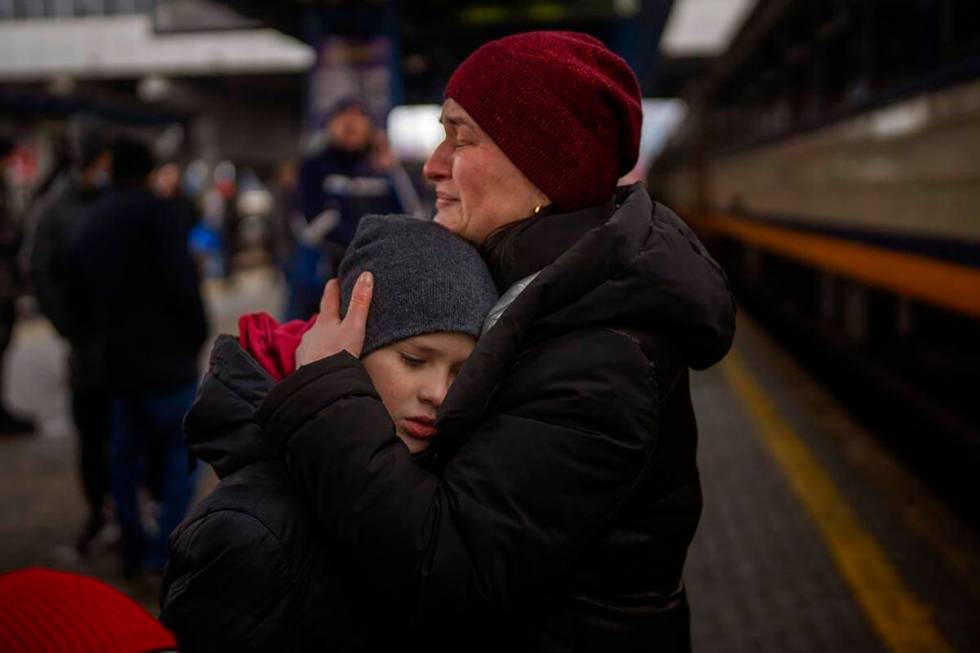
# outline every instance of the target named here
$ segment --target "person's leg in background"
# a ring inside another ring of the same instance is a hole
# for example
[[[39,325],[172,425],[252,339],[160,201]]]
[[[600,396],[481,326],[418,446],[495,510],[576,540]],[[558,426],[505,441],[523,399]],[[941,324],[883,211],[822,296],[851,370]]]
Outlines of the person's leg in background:
[[[141,519],[140,502],[140,490],[145,472],[148,439],[151,435],[153,426],[145,411],[145,399],[140,396],[125,396],[115,395],[111,402],[110,429],[110,472],[112,495],[115,502],[116,517],[120,527],[120,552],[123,576],[131,577],[141,571],[146,550],[146,538]]]
[[[83,489],[89,513],[83,530],[75,547],[84,556],[92,540],[105,524],[104,499],[109,487],[109,455],[110,399],[107,390],[102,386],[87,384],[81,380],[71,386],[71,407],[78,438],[80,471]]]
[[[165,392],[147,396],[146,407],[154,424],[154,432],[158,438],[161,465],[160,506],[157,534],[149,541],[144,563],[147,570],[162,571],[167,561],[168,540],[171,533],[186,515],[195,491],[197,474],[191,472],[188,452],[184,439],[182,425],[184,416],[192,403],[197,389],[196,382]]]

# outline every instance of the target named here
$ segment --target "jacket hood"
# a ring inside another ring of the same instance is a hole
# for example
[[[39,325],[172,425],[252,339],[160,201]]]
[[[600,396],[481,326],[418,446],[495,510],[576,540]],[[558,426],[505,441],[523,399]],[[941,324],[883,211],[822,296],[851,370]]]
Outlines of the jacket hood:
[[[222,335],[217,338],[211,354],[209,369],[199,387],[197,395],[184,421],[185,438],[189,448],[196,457],[212,466],[219,477],[223,477],[250,463],[275,457],[280,451],[272,439],[262,437],[261,429],[254,416],[269,392],[275,384],[275,380],[244,350],[234,336]]]
[[[520,338],[550,337],[559,332],[592,326],[609,325],[666,336],[680,345],[687,365],[698,370],[718,362],[728,350],[734,334],[734,304],[725,275],[684,222],[666,207],[654,202],[641,184],[619,188],[614,203],[570,214],[551,215],[519,235],[517,260],[525,259],[523,268],[507,258],[507,252],[496,251],[496,265],[508,265],[512,277],[515,266],[521,275],[533,270],[535,256],[545,254],[536,263],[541,272],[503,315],[513,319],[502,329],[527,329]],[[560,247],[549,259],[544,241]]]
[[[608,221],[587,233],[538,277],[546,300],[533,328],[548,331],[611,323],[667,336],[680,345],[688,366],[694,369],[704,369],[720,361],[731,347],[735,328],[735,305],[725,274],[686,224],[670,209],[653,201],[641,183],[619,189],[616,209]]]

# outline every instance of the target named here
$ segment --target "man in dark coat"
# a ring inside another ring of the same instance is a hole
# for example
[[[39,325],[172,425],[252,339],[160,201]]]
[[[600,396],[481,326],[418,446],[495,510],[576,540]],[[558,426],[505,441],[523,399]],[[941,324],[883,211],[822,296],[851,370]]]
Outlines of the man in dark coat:
[[[55,182],[36,210],[29,256],[30,277],[39,308],[70,346],[68,361],[72,416],[78,437],[81,479],[89,514],[76,546],[80,553],[86,553],[89,544],[104,524],[104,497],[108,490],[108,458],[109,398],[104,376],[102,353],[94,334],[86,332],[84,321],[72,296],[72,258],[74,246],[88,211],[100,198],[110,174],[110,155],[107,141],[95,130],[78,134],[72,168]]]
[[[124,574],[132,575],[144,567],[161,572],[166,559],[168,535],[185,515],[193,490],[181,427],[182,419],[193,399],[198,375],[198,353],[208,333],[196,266],[187,248],[186,226],[169,200],[155,196],[147,185],[154,164],[149,148],[136,140],[120,139],[112,146],[112,190],[93,207],[82,228],[76,246],[78,294],[88,326],[103,350],[106,378],[111,395],[110,456],[111,488],[121,529],[121,554]],[[145,481],[149,452],[159,454],[161,503],[157,534],[149,541],[142,528],[139,506],[139,488]]]
[[[639,86],[629,66],[591,36],[567,32],[534,32],[487,43],[462,63],[448,83],[442,118],[447,137],[428,160],[424,171],[436,187],[436,221],[482,247],[503,295],[438,414],[433,472],[414,464],[395,440],[392,427],[358,358],[371,283],[360,284],[346,318],[324,310],[297,350],[298,371],[271,391],[257,416],[269,437],[286,445],[289,467],[306,493],[329,541],[346,555],[349,568],[378,599],[376,619],[404,630],[416,646],[430,649],[583,651],[690,650],[688,606],[681,578],[685,556],[699,518],[701,497],[696,461],[696,427],[689,391],[688,368],[705,368],[725,356],[734,334],[734,305],[723,272],[684,223],[667,208],[653,201],[641,184],[616,189],[617,179],[632,168],[637,158],[641,116]],[[412,608],[404,620],[393,618],[395,606]]]

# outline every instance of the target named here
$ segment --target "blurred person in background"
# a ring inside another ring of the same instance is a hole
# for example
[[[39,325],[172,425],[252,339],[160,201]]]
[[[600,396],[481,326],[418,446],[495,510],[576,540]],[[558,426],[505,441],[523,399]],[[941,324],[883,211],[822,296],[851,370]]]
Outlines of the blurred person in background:
[[[211,204],[210,210],[213,212],[220,236],[223,280],[227,283],[231,283],[236,267],[236,258],[240,251],[240,235],[241,217],[238,211],[238,172],[233,162],[225,160],[218,163],[213,170],[213,184],[205,200],[205,204]]]
[[[152,183],[152,188],[157,195],[172,202],[174,210],[180,221],[182,227],[188,236],[198,221],[198,213],[193,201],[185,194],[181,184],[182,172],[179,164],[171,161],[160,166],[153,172]]]
[[[89,515],[75,546],[79,553],[85,556],[91,542],[105,524],[104,499],[108,489],[108,462],[109,396],[103,368],[102,352],[94,335],[87,331],[72,295],[72,253],[88,211],[97,201],[109,184],[110,160],[109,144],[103,132],[94,129],[79,132],[73,143],[72,166],[39,202],[32,215],[33,231],[28,255],[30,278],[39,308],[69,345],[68,363],[72,418],[76,428],[82,484]]]
[[[200,219],[198,223],[192,230],[190,236],[192,252],[198,257],[201,263],[205,277],[216,279],[225,277],[226,264],[222,232],[225,218],[225,207],[226,203],[221,193],[206,180],[202,185],[199,194]]]
[[[681,572],[702,508],[696,456],[697,430],[689,388],[689,368],[704,369],[724,357],[734,336],[734,304],[724,273],[687,226],[670,209],[654,201],[642,184],[617,185],[638,159],[642,114],[639,82],[627,63],[592,36],[575,32],[543,31],[508,36],[483,45],[458,66],[446,87],[441,119],[446,134],[423,168],[437,194],[435,222],[480,247],[502,296],[439,410],[429,451],[435,466],[423,469],[396,442],[394,428],[360,359],[365,323],[339,316],[327,300],[295,353],[299,371],[278,383],[257,414],[266,437],[285,446],[287,464],[332,545],[337,547],[388,628],[405,633],[405,648],[413,650],[690,651],[689,610]],[[365,281],[352,292],[369,304],[373,286]]]
[[[83,226],[75,250],[80,301],[84,302],[87,319],[104,352],[106,376],[111,396],[110,451],[111,486],[121,533],[122,573],[129,578],[143,570],[161,572],[166,562],[167,538],[186,513],[194,488],[181,428],[183,417],[194,397],[198,376],[198,355],[208,331],[196,265],[190,255],[185,230],[170,201],[157,196],[149,186],[154,163],[150,147],[133,138],[119,138],[112,146],[112,189],[91,210]],[[160,508],[156,534],[148,539],[140,517],[140,489],[147,484],[148,459],[152,450],[159,451],[160,476],[159,486]]]
[[[375,151],[377,129],[365,102],[350,96],[337,103],[326,118],[326,148],[304,161],[300,167],[298,187],[300,207],[307,224],[297,238],[299,245],[294,263],[297,267],[294,304],[298,313],[289,317],[308,317],[316,312],[325,281],[332,276],[355,232],[360,217],[369,214],[409,213],[413,207],[406,207],[388,171],[378,166]]]
[[[25,291],[25,286],[20,257],[20,250],[23,238],[23,231],[11,208],[7,184],[8,169],[15,149],[15,141],[0,134],[0,435],[33,433],[36,429],[33,420],[25,416],[17,414],[6,407],[3,373],[3,361],[13,335],[13,330],[16,319],[16,300]]]
[[[75,145],[70,137],[63,135],[56,135],[51,144],[51,164],[45,174],[36,184],[31,192],[31,200],[32,206],[47,195],[55,183],[66,175],[70,173],[74,164],[76,152]]]
[[[272,188],[273,202],[269,235],[269,248],[276,263],[287,276],[287,284],[289,283],[287,262],[292,258],[296,245],[296,233],[305,223],[300,209],[297,188],[298,184],[297,167],[292,160],[282,160],[277,166]]]
[[[235,203],[240,222],[238,232],[238,238],[240,250],[239,264],[243,266],[254,266],[258,261],[263,260],[270,254],[272,223],[275,198],[267,185],[251,167],[243,167],[238,176],[238,191]]]

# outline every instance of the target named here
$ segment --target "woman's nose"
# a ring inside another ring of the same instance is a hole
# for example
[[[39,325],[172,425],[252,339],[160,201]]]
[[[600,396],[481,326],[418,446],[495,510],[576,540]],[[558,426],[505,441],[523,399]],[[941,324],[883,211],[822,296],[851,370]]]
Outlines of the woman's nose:
[[[450,145],[448,139],[444,139],[427,160],[423,167],[423,173],[425,177],[431,181],[438,181],[449,177],[451,168],[450,157]]]

